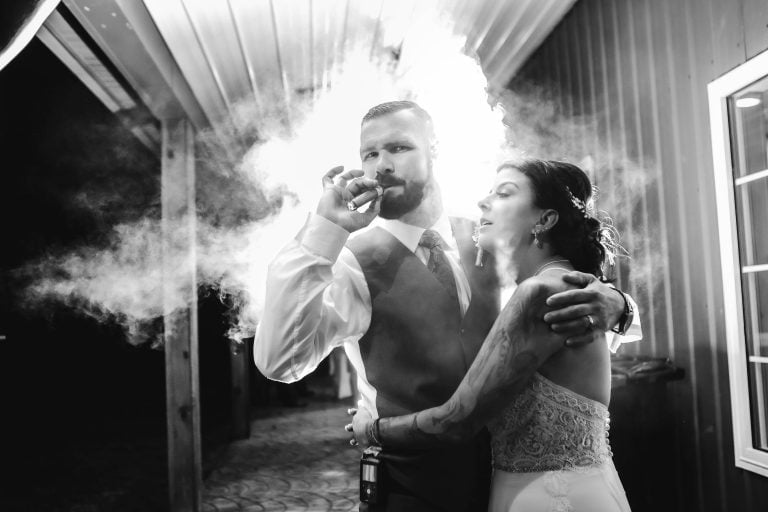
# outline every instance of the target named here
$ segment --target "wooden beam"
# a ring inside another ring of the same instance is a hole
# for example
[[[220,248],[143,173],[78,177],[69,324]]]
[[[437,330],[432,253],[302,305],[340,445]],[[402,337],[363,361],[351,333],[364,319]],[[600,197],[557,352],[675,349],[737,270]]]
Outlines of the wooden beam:
[[[252,358],[252,348],[253,338],[238,341],[230,340],[230,349],[231,378],[232,426],[231,434],[234,439],[246,439],[250,437],[250,369]]]
[[[59,0],[45,0],[37,2],[31,13],[26,13],[22,20],[18,20],[17,24],[13,26],[6,24],[5,28],[14,30],[18,29],[9,42],[4,47],[0,47],[0,71],[17,56],[30,42],[45,21],[58,5]]]
[[[162,121],[162,204],[163,248],[164,336],[165,348],[170,512],[198,512],[201,507],[201,456],[198,354],[197,301],[195,242],[195,195],[194,130],[187,118]]]

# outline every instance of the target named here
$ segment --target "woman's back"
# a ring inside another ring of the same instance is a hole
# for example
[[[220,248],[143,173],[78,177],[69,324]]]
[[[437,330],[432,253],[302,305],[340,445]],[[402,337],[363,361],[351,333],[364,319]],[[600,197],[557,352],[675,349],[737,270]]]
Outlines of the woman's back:
[[[490,503],[491,512],[532,512],[548,510],[563,510],[601,512],[629,511],[629,506],[612,462],[612,454],[608,440],[609,414],[607,405],[610,398],[610,360],[604,334],[586,346],[558,351],[542,365],[522,393],[513,399],[488,426],[491,436],[494,472]],[[561,278],[564,268],[534,278],[549,287],[566,288]]]
[[[524,392],[510,402],[499,416],[488,425],[493,439],[494,468],[512,472],[550,471],[602,464],[611,457],[607,436],[609,418],[607,406],[610,396],[610,373],[608,351],[604,335],[582,347],[558,351],[542,365],[529,383]],[[567,288],[560,275],[570,268],[556,268],[533,278],[551,289]]]

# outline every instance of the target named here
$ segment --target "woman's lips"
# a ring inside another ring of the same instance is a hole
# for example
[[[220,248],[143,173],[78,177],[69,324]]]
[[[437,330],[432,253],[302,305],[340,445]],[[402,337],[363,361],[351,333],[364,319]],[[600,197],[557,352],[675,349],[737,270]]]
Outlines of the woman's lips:
[[[489,221],[484,219],[481,219],[479,229],[482,229],[487,226],[492,225],[492,222]]]

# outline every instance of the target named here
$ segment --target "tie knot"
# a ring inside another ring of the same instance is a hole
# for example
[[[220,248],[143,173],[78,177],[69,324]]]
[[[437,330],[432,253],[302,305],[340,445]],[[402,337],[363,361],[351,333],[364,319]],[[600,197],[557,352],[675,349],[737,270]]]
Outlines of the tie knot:
[[[424,231],[419,242],[419,245],[424,246],[431,250],[436,247],[440,247],[442,244],[442,240],[440,236],[437,232],[428,229]]]

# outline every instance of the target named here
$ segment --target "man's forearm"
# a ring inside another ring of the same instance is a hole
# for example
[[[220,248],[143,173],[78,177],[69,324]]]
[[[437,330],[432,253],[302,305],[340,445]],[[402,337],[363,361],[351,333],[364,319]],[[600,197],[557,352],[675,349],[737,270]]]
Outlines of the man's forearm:
[[[261,372],[269,378],[286,382],[296,381],[313,370],[340,340],[361,332],[370,315],[359,295],[367,291],[361,272],[351,269],[344,258],[340,258],[348,233],[318,216],[310,216],[301,233],[282,250],[268,268],[266,287],[266,302],[254,347],[254,361]]]

